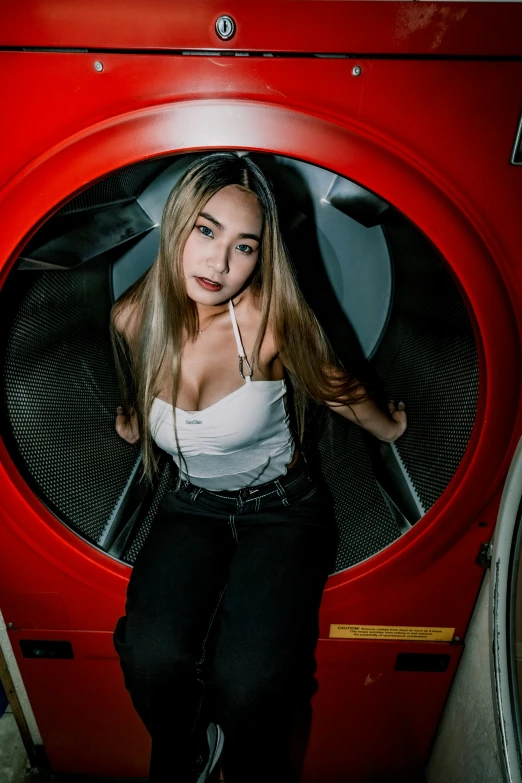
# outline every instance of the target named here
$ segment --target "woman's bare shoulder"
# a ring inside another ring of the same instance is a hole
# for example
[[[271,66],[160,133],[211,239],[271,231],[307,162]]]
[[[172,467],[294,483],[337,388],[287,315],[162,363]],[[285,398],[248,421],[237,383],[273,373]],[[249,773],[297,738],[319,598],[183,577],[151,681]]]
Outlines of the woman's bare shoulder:
[[[277,355],[279,351],[276,341],[274,331],[269,320],[266,326],[260,348],[260,352],[265,356],[268,361],[273,360]]]

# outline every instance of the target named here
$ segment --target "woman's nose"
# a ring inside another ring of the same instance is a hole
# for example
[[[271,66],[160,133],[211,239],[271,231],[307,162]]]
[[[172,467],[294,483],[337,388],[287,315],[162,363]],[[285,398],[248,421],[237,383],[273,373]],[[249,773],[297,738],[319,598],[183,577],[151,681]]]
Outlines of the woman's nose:
[[[211,257],[207,261],[207,265],[214,270],[218,272],[226,272],[228,269],[228,252],[226,249],[222,249],[216,248],[214,252]]]

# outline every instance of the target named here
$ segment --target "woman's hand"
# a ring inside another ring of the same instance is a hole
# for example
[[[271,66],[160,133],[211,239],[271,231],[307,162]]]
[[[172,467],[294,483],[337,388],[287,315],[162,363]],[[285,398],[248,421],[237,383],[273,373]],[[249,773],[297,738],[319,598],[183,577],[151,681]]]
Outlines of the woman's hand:
[[[407,427],[407,420],[404,403],[400,402],[397,406],[391,400],[388,405],[389,409],[388,413],[379,406],[370,398],[362,402],[349,405],[345,405],[327,401],[326,404],[335,412],[366,430],[379,439],[385,442],[391,443],[401,437]]]
[[[137,415],[133,407],[130,410],[130,415],[126,415],[122,406],[117,407],[116,423],[115,427],[119,436],[131,444],[134,444],[138,442],[140,438]]]
[[[403,435],[407,427],[407,418],[405,410],[405,404],[400,401],[396,407],[394,400],[388,403],[390,414],[396,425],[396,431],[392,439],[387,442],[393,442]]]

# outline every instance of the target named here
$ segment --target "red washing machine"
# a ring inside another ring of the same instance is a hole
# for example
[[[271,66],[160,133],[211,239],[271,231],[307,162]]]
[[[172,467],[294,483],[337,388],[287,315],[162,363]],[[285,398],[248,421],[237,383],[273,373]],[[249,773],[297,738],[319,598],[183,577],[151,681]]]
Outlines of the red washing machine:
[[[364,362],[385,385],[388,398],[406,401],[410,428],[395,445],[381,444],[337,417],[317,428],[317,458],[335,505],[339,534],[338,557],[322,602],[312,726],[303,763],[302,783],[419,781],[463,648],[468,624],[482,579],[504,477],[521,430],[522,271],[519,231],[522,178],[519,124],[522,71],[522,8],[519,4],[375,2],[315,0],[186,3],[126,0],[27,0],[3,10],[0,49],[3,81],[0,147],[1,492],[0,636],[35,744],[42,746],[54,772],[121,779],[146,777],[150,741],[125,689],[112,639],[133,564],[172,476],[168,459],[153,494],[139,482],[140,452],[116,436],[113,415],[119,399],[108,333],[111,303],[153,262],[158,244],[158,224],[167,194],[190,159],[208,149],[230,148],[252,155],[271,178],[280,206],[282,223],[303,290],[342,359]]]

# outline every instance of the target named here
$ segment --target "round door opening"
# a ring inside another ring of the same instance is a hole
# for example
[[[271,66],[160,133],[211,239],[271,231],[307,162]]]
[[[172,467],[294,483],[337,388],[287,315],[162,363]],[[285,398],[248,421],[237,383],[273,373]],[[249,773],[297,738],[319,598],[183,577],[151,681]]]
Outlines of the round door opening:
[[[275,155],[251,153],[272,182],[279,206],[282,229],[303,291],[345,367],[376,381],[383,398],[405,401],[410,427],[396,444],[382,443],[329,411],[312,416],[310,430],[316,434],[316,457],[333,500],[340,533],[335,574],[373,556],[411,529],[441,496],[461,462],[473,427],[478,396],[478,358],[472,325],[462,296],[438,250],[411,221],[378,196],[346,178],[317,166]],[[140,480],[140,449],[121,440],[114,430],[114,412],[120,401],[108,329],[111,304],[152,265],[158,250],[161,213],[170,190],[197,152],[135,164],[117,171],[76,196],[50,218],[29,241],[0,291],[2,328],[2,435],[16,464],[31,489],[62,522],[95,547],[132,566],[162,498],[174,479],[173,462],[165,455],[157,485],[153,490]]]

